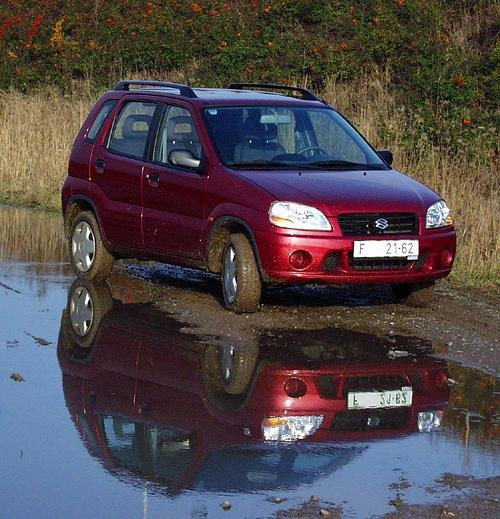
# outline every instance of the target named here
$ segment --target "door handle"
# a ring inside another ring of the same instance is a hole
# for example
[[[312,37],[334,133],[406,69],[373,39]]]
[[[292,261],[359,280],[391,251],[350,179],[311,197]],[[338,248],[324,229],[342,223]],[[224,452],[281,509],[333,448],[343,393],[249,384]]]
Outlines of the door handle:
[[[101,159],[97,159],[95,163],[95,171],[100,174],[104,173],[105,167],[105,161]]]
[[[149,184],[153,186],[153,187],[157,187],[159,183],[160,179],[159,175],[155,173],[146,173],[145,178],[148,180]]]

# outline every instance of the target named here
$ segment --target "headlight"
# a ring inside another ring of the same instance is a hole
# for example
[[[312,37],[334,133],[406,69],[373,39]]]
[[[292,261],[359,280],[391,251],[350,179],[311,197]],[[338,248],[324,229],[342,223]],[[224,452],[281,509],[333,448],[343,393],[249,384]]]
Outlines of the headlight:
[[[274,441],[291,441],[303,439],[308,436],[314,434],[323,422],[323,416],[287,416],[285,417],[269,417],[264,419],[262,423],[262,433],[265,440]]]
[[[436,411],[432,411],[422,412],[418,413],[418,419],[417,423],[419,432],[435,432],[441,430],[441,424],[443,415],[443,411],[438,410]]]
[[[326,216],[319,210],[313,207],[303,205],[291,202],[274,202],[271,206],[269,212],[269,218],[271,223],[277,226],[286,228],[307,230],[328,231],[333,230]]]
[[[426,216],[426,228],[430,229],[433,228],[437,228],[452,225],[453,223],[453,219],[451,215],[451,211],[443,200],[442,200],[435,203],[428,208]]]

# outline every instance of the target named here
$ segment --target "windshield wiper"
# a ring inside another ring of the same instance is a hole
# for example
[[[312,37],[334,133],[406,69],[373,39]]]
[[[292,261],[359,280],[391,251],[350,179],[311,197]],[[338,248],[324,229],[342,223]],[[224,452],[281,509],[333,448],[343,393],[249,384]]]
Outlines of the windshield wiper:
[[[236,162],[230,162],[226,163],[227,166],[232,167],[240,168],[267,167],[289,168],[291,167],[296,168],[301,163],[291,162],[277,162],[270,160],[254,160],[256,161]]]
[[[380,170],[385,169],[384,164],[367,164],[348,161],[342,160],[320,160],[322,161],[307,162],[306,166],[322,168],[344,168],[364,170]]]

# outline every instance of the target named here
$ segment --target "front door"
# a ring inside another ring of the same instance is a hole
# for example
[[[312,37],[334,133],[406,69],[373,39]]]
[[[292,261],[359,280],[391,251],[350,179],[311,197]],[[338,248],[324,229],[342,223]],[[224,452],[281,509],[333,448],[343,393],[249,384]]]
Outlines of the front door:
[[[204,226],[204,199],[207,177],[194,169],[176,166],[169,162],[169,154],[174,150],[186,150],[192,153],[195,158],[201,158],[202,148],[192,116],[186,108],[172,105],[165,105],[157,135],[151,163],[146,165],[143,175],[143,228],[144,246],[146,250],[183,258],[200,259],[203,255],[202,239]]]

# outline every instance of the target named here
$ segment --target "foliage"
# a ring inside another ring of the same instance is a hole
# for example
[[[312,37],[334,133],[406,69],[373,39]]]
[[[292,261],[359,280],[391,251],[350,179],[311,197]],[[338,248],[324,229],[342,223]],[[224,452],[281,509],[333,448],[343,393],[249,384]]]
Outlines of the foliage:
[[[352,79],[368,66],[376,65],[393,69],[394,84],[405,102],[418,109],[431,134],[440,130],[435,127],[435,102],[443,107],[450,118],[475,124],[492,124],[495,97],[498,93],[498,64],[500,49],[495,44],[498,28],[498,10],[493,3],[443,0],[368,0],[356,1],[334,0],[201,0],[197,2],[178,0],[147,2],[140,0],[96,0],[85,2],[74,0],[5,0],[0,7],[0,88],[14,87],[26,89],[45,83],[55,83],[65,89],[72,79],[90,78],[103,86],[128,73],[146,70],[161,71],[166,78],[173,69],[189,69],[194,59],[198,65],[188,76],[193,81],[204,86],[220,86],[235,80],[290,82],[301,81],[321,91],[326,80]],[[469,23],[461,27],[461,35],[455,25],[465,19]]]

